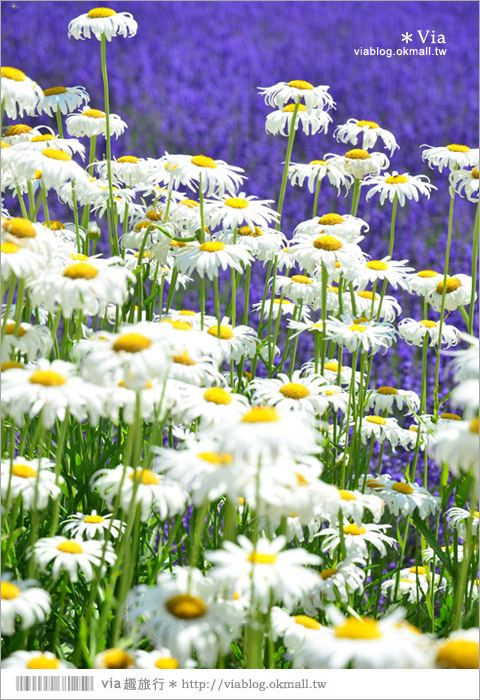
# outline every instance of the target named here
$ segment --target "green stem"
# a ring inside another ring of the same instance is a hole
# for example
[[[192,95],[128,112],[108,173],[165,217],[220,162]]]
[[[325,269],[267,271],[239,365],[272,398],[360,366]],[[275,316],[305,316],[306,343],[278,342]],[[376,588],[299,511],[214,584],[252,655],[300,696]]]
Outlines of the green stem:
[[[59,135],[62,140],[64,137],[63,126],[62,121],[62,117],[60,108],[60,104],[59,103],[57,104],[56,117]]]
[[[480,202],[477,206],[474,228],[472,265],[471,269],[472,285],[472,289],[470,301],[469,318],[467,327],[470,334],[473,334],[473,330],[475,307],[475,299],[477,283],[478,259],[479,233],[479,216]]]
[[[117,233],[115,225],[116,219],[115,214],[116,210],[113,192],[113,188],[111,162],[112,158],[111,153],[110,113],[109,98],[109,91],[106,58],[106,41],[105,34],[101,34],[101,67],[103,80],[106,124],[106,150],[107,172],[109,191],[109,196],[111,215],[111,239],[113,247],[112,254],[119,255],[119,249]]]
[[[392,211],[391,224],[390,235],[389,250],[388,254],[390,258],[393,252],[395,232],[395,227],[397,211],[398,203],[398,194],[396,191],[394,198]]]

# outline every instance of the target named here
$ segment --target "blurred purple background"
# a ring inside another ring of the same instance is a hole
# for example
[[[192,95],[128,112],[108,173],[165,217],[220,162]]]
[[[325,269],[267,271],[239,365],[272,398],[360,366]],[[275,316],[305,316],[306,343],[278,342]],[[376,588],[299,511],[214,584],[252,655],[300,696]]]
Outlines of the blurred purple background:
[[[429,202],[424,198],[399,210],[394,258],[407,259],[418,269],[442,267],[445,244],[449,201],[447,174],[429,170],[422,161],[420,144],[436,146],[458,143],[478,147],[478,4],[474,2],[112,2],[107,5],[118,11],[132,12],[140,27],[133,39],[116,38],[106,47],[111,93],[111,110],[126,120],[130,129],[112,146],[116,155],[158,156],[165,152],[202,153],[244,167],[250,179],[245,188],[248,194],[277,199],[287,139],[264,134],[265,116],[269,111],[256,89],[282,80],[303,79],[315,84],[327,84],[337,105],[332,124],[344,123],[350,117],[375,121],[395,134],[400,147],[391,161],[391,169],[427,174],[438,188]],[[43,87],[84,85],[92,96],[91,107],[104,108],[100,66],[100,43],[95,39],[79,41],[67,38],[68,21],[96,5],[83,2],[2,2],[2,64],[20,68]],[[470,272],[475,205],[457,197],[450,274]],[[376,199],[367,204],[362,194],[358,214],[372,226],[362,246],[375,258],[387,254],[391,204],[379,207]],[[401,377],[405,388],[419,388],[415,354],[400,340],[397,352],[375,363],[378,382],[391,385],[394,373]],[[423,48],[417,30],[431,30],[425,46],[447,48],[447,56],[355,56],[354,48],[403,48],[402,34],[409,31],[414,37],[408,47]],[[347,147],[334,141],[330,134],[310,137],[297,134],[292,159],[300,162],[322,157],[327,152],[345,153]],[[312,197],[306,190],[288,188],[283,229],[289,237],[296,223],[310,217]],[[337,199],[333,188],[322,186],[319,213],[350,211],[350,200]],[[419,302],[399,294],[406,315],[422,316]],[[258,297],[265,272],[257,265],[253,297]],[[430,44],[431,33],[446,35],[446,44]],[[448,320],[465,329],[459,313]],[[302,351],[308,356],[309,345],[302,335]],[[43,116],[40,123],[54,123]]]

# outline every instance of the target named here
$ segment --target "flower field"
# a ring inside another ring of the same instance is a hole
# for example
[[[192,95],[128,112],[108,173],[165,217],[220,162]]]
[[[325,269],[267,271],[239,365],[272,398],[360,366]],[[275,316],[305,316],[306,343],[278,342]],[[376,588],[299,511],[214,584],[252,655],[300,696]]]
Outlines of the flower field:
[[[397,28],[423,27],[428,18],[448,18],[449,37],[467,21],[478,26],[478,9],[471,3],[169,3],[27,2],[2,6],[2,432],[2,669],[478,669],[479,397],[477,280],[479,223],[478,70],[477,56],[451,40],[447,57],[355,58],[354,48],[401,39]],[[54,18],[32,51],[31,35],[47,10]]]

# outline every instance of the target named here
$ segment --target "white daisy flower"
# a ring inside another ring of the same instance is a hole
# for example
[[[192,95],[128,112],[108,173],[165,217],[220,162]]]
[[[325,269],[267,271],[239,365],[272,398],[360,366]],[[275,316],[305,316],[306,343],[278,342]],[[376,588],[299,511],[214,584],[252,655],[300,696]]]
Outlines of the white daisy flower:
[[[299,104],[297,112],[297,117],[295,123],[295,131],[301,125],[304,133],[313,135],[319,132],[326,133],[328,129],[328,125],[333,121],[328,113],[319,109],[314,109],[308,112],[305,104]],[[291,130],[293,115],[296,106],[295,103],[290,103],[281,108],[268,114],[266,118],[265,131],[270,134],[288,136]]]
[[[47,507],[49,500],[59,498],[61,491],[59,484],[63,484],[63,477],[55,475],[55,464],[46,458],[40,458],[32,460],[27,459],[17,454],[12,463],[8,460],[1,460],[2,501],[5,501],[5,505],[8,509],[19,497],[25,510],[43,509]]]
[[[21,618],[22,622],[20,628],[26,630],[38,623],[43,623],[51,610],[51,597],[46,591],[36,585],[37,581],[30,579],[22,581],[12,580],[10,573],[3,573],[1,584],[1,615],[2,635],[10,636],[15,633],[17,618]]]
[[[369,315],[373,318],[376,318],[380,312],[379,318],[387,322],[393,322],[402,311],[402,308],[398,301],[392,296],[385,294],[382,301],[380,294],[376,293],[373,300],[373,291],[361,290],[354,293],[356,313],[362,315]],[[349,313],[353,315],[353,308],[350,295],[344,295],[343,301],[344,307]]]
[[[349,594],[357,592],[362,595],[366,573],[363,567],[366,567],[366,561],[355,553],[350,553],[343,560],[339,561],[331,568],[324,569],[320,572],[313,588],[308,594],[304,602],[309,603],[316,608],[325,609],[326,605],[326,601],[336,601],[338,596],[342,602],[347,603]]]
[[[274,294],[283,294],[297,304],[301,301],[306,305],[310,305],[321,293],[321,287],[318,281],[305,275],[296,275],[289,277],[277,275],[275,282]]]
[[[395,597],[395,591],[397,588],[397,576],[382,582],[381,587],[382,593],[388,597],[391,601],[399,600],[406,596],[406,600],[411,603],[416,603],[424,599],[428,593],[430,585],[426,575],[424,567],[416,567],[414,566],[409,569],[402,569],[398,581],[398,590],[397,597]],[[445,586],[445,579],[441,578],[436,574],[431,574],[431,582],[436,589]]]
[[[443,274],[433,270],[428,269],[426,270],[421,270],[408,276],[409,283],[409,287],[416,295],[425,297],[434,290],[443,279]]]
[[[67,261],[70,257],[70,253],[65,246],[60,245],[56,232],[41,224],[32,222],[27,219],[20,217],[13,217],[1,222],[1,233],[2,243],[12,243],[21,248],[25,248],[45,258],[43,262],[43,267],[53,264],[49,259],[52,258],[56,261],[63,258]]]
[[[22,142],[12,147],[13,149],[11,153],[22,152],[41,151],[45,149],[55,149],[63,152],[70,156],[77,154],[83,159],[85,158],[85,148],[78,139],[72,138],[68,139],[60,138],[54,134],[47,133],[35,136],[28,141]]]
[[[112,175],[123,183],[129,186],[134,186],[143,181],[155,167],[156,161],[150,158],[142,158],[132,155],[123,155],[110,161]],[[108,179],[108,170],[107,161],[103,160],[95,163],[99,176],[103,179]]]
[[[390,417],[383,417],[376,415],[369,415],[364,417],[361,424],[360,432],[362,444],[368,442],[372,436],[379,442],[382,443],[387,439],[390,443],[393,449],[404,442],[406,431],[398,425],[397,419]]]
[[[16,172],[21,176],[29,178],[33,178],[38,169],[41,173],[41,178],[42,186],[48,190],[52,188],[56,189],[65,182],[75,182],[87,180],[87,176],[82,167],[75,162],[69,154],[62,150],[47,147],[38,152],[33,150],[18,152],[15,161]]]
[[[135,661],[135,651],[117,648],[108,648],[96,655],[94,661],[94,668],[99,669],[129,669],[136,668]]]
[[[429,199],[431,191],[438,188],[431,184],[429,178],[424,175],[411,176],[408,172],[401,174],[394,170],[391,174],[387,172],[377,176],[368,176],[361,182],[362,186],[367,186],[374,185],[368,191],[366,195],[366,201],[370,200],[375,194],[380,194],[380,204],[383,205],[387,199],[392,203],[397,196],[399,205],[403,207],[407,200],[419,201],[419,193]]]
[[[383,353],[393,345],[396,339],[397,332],[392,324],[376,322],[363,318],[356,319],[344,314],[342,320],[335,318],[330,318],[326,321],[328,337],[341,346],[346,347],[349,352],[353,352],[359,349],[374,354],[383,348]]]
[[[240,246],[234,245],[228,245],[220,241],[208,241],[203,243],[194,242],[187,247],[178,249],[175,256],[175,264],[181,272],[188,275],[194,271],[201,277],[207,276],[211,280],[218,276],[220,269],[225,270],[231,268],[235,269],[237,272],[242,273],[245,266],[251,263],[253,259],[249,251]]]
[[[450,311],[456,310],[460,306],[470,304],[472,291],[472,278],[464,274],[458,274],[451,277],[447,277],[445,287],[443,277],[434,290],[429,293],[426,297],[426,301],[429,302],[436,311],[440,311],[442,307],[442,297],[445,296],[445,310]],[[475,292],[475,299],[478,297]]]
[[[54,670],[71,669],[75,668],[72,664],[61,660],[55,656],[52,652],[46,651],[30,651],[20,650],[13,653],[8,657],[2,661],[2,669],[8,669],[47,670]]]
[[[435,651],[435,662],[436,668],[443,669],[479,669],[479,629],[477,628],[464,629],[453,631],[446,639],[438,640]]]
[[[219,197],[210,199],[205,205],[206,222],[208,226],[215,227],[221,225],[223,229],[233,229],[245,225],[254,231],[256,226],[263,228],[268,228],[269,223],[278,221],[278,213],[269,206],[273,200],[259,200],[253,196],[247,196],[245,193],[241,192],[234,197],[223,198]]]
[[[138,25],[131,14],[127,12],[117,12],[113,9],[102,7],[98,7],[92,9],[87,13],[81,15],[72,20],[68,26],[68,36],[77,39],[91,38],[92,33],[99,42],[103,36],[108,41],[117,36],[132,37],[137,33]]]
[[[205,332],[209,337],[210,343],[213,343],[213,347],[223,360],[229,362],[233,361],[237,363],[244,359],[252,358],[256,352],[258,341],[257,333],[251,327],[244,325],[239,325],[234,327],[228,323],[228,318],[223,318],[219,329],[218,322],[207,328]],[[210,342],[210,338],[216,339]]]
[[[217,239],[228,245],[236,244],[244,247],[257,259],[261,261],[269,261],[283,249],[287,243],[287,239],[285,234],[270,228],[262,229],[255,227],[254,231],[247,226],[243,226],[238,229],[236,233],[229,231],[221,231],[217,233]]]
[[[120,505],[127,512],[133,507],[139,505],[141,510],[141,521],[146,522],[150,520],[153,512],[157,513],[161,521],[183,512],[188,499],[188,494],[177,482],[166,478],[154,471],[140,467],[135,470],[131,467],[120,465],[113,469],[103,469],[94,473],[91,480],[91,487],[99,491],[102,497],[109,499],[107,505],[110,507],[115,497],[120,493]]]
[[[48,565],[53,561],[52,574],[55,580],[64,572],[68,574],[71,581],[77,582],[79,571],[84,575],[87,581],[91,581],[95,575],[94,568],[99,567],[102,561],[108,565],[114,564],[116,557],[111,544],[93,540],[84,540],[80,538],[69,539],[63,536],[39,538],[33,546],[30,553],[42,569],[46,570]],[[100,575],[104,575],[106,567],[102,564]]]
[[[263,612],[267,612],[273,595],[273,602],[281,601],[289,611],[296,605],[301,595],[311,588],[318,574],[305,566],[320,564],[320,558],[301,549],[291,549],[281,552],[286,543],[286,538],[282,536],[271,542],[264,538],[260,538],[255,546],[246,537],[239,535],[237,544],[228,541],[223,543],[223,550],[210,551],[205,555],[214,565],[211,573],[212,577],[222,581],[230,580],[235,582],[236,591],[249,597],[252,588],[255,601]]]
[[[291,248],[288,245],[280,250],[277,254],[277,258],[278,262],[277,267],[278,272],[288,271],[295,265],[295,261],[293,257]],[[265,266],[267,262],[271,261],[264,261]]]
[[[42,135],[40,128],[46,129],[49,133],[54,134],[53,129],[44,125],[40,125],[37,127],[33,127],[29,125],[19,123],[10,125],[5,131],[1,139],[3,144],[6,144],[11,147],[19,143],[30,141],[33,137]],[[5,154],[2,152],[2,159]],[[2,149],[6,147],[3,145]]]
[[[178,422],[189,424],[198,418],[200,430],[207,427],[225,424],[240,418],[249,408],[249,401],[243,396],[233,393],[231,388],[224,388],[213,386],[205,389],[188,385],[180,389],[179,403],[176,410]]]
[[[467,521],[471,519],[471,531],[474,536],[477,533],[479,528],[479,512],[476,510],[471,513],[463,508],[453,507],[446,511],[446,519],[449,524],[458,531],[459,535],[462,539],[466,539],[466,529]]]
[[[346,365],[339,365],[336,360],[330,360],[325,362],[323,376],[328,384],[336,385],[338,377],[340,384],[350,386],[352,379],[352,368]],[[301,371],[304,375],[319,374],[315,370],[315,366],[314,359],[306,363],[302,366]],[[356,385],[358,385],[361,377],[360,372],[356,371],[354,379]]]
[[[38,114],[46,114],[51,117],[55,117],[58,109],[64,115],[68,114],[81,107],[83,103],[88,104],[90,97],[84,86],[67,87],[61,86],[54,86],[43,90],[44,95],[35,108]]]
[[[461,196],[465,195],[469,201],[476,203],[479,201],[479,167],[475,167],[467,170],[461,169],[451,171],[449,176],[450,186],[450,194],[453,198],[455,192]]]
[[[108,514],[103,516],[98,515],[96,510],[93,510],[88,514],[78,512],[70,516],[61,523],[62,528],[65,535],[77,538],[95,539],[98,535],[99,539],[104,539],[106,531],[110,533],[110,537],[116,538],[125,531],[126,524],[119,520],[115,519],[112,522],[112,515]]]
[[[459,168],[478,167],[479,149],[470,149],[468,146],[459,144],[450,144],[444,147],[432,147],[424,144],[420,147],[426,147],[422,154],[422,159],[427,162],[430,168],[438,167],[440,173],[446,166],[450,171]]]
[[[339,510],[341,510],[344,516],[348,519],[354,520],[357,525],[361,528],[364,511],[366,508],[372,515],[375,523],[379,522],[384,510],[385,505],[381,498],[376,496],[366,495],[357,490],[338,489],[340,499],[338,505],[340,507],[331,510],[336,511],[333,519],[336,525]]]
[[[344,186],[347,194],[353,180],[352,176],[341,171],[332,161],[324,160],[313,160],[306,164],[291,162],[288,169],[288,177],[292,185],[302,186],[306,178],[309,191],[314,194],[317,184],[322,182],[326,177],[332,186],[336,187],[338,195]]]
[[[140,391],[128,388],[122,378],[116,386],[107,386],[106,390],[104,415],[117,423],[123,420],[126,424],[131,425],[137,420],[137,399],[139,399],[140,416],[147,423],[164,420],[175,404],[174,391],[167,380],[166,384],[158,381],[154,384],[149,380]]]
[[[450,402],[454,407],[461,406],[464,411],[464,418],[472,418],[478,414],[480,398],[478,391],[478,379],[470,379],[463,382],[453,389],[450,395]]]
[[[382,489],[377,485],[374,486],[373,490],[385,503],[388,510],[395,516],[401,515],[405,517],[411,516],[416,508],[421,519],[425,520],[431,513],[435,513],[440,508],[440,498],[433,496],[428,490],[413,483],[392,480],[389,474],[376,477],[368,476],[367,483],[368,484],[368,478],[376,484],[383,484]]]
[[[67,410],[78,422],[83,422],[89,414],[93,425],[101,414],[101,401],[98,389],[77,375],[77,368],[71,363],[58,360],[51,362],[41,357],[37,362],[37,366],[20,369],[11,369],[3,378],[2,401],[6,414],[11,416],[18,425],[22,425],[27,416],[30,420],[38,415],[42,423],[48,429],[52,427],[56,419],[64,422]]]
[[[304,221],[297,225],[294,231],[294,239],[301,235],[309,235],[313,238],[317,238],[322,235],[331,235],[342,239],[348,243],[359,243],[364,237],[361,233],[369,231],[369,226],[367,222],[360,218],[349,214],[342,214],[330,212],[317,217]]]
[[[466,333],[459,333],[459,340],[463,340],[469,344],[469,348],[461,350],[450,351],[450,355],[454,356],[454,358],[448,366],[453,366],[454,370],[454,382],[460,382],[469,379],[478,379],[479,373],[478,361],[479,347],[479,339]]]
[[[198,357],[192,358],[186,349],[183,352],[173,355],[173,363],[170,370],[169,378],[177,381],[196,386],[205,386],[217,383],[220,383],[220,376],[216,365],[212,358],[208,357]]]
[[[176,566],[175,573],[164,572],[159,575],[155,586],[149,587],[144,585],[131,589],[127,601],[127,619],[129,626],[138,629],[141,635],[146,635],[158,647],[164,643],[182,666],[186,666],[190,662],[194,653],[201,665],[207,668],[215,667],[219,654],[226,654],[230,648],[230,643],[239,635],[244,615],[230,602],[216,600],[215,595],[219,585],[207,578],[197,569],[184,569]]]
[[[385,148],[390,151],[390,157],[392,157],[395,150],[399,148],[393,133],[379,126],[379,124],[373,121],[363,120],[359,120],[352,118],[345,123],[337,126],[334,133],[334,137],[339,141],[345,143],[350,143],[357,145],[359,136],[362,138],[361,148],[367,150],[373,148],[377,142],[377,138],[381,139]]]
[[[328,407],[328,401],[319,395],[319,390],[324,381],[322,377],[301,377],[300,372],[295,370],[291,378],[285,374],[281,373],[274,379],[253,379],[248,386],[248,391],[252,393],[252,402],[274,406],[280,411],[295,411],[306,416],[312,416],[316,414],[322,414]]]
[[[438,322],[428,319],[424,319],[419,321],[409,318],[403,318],[398,325],[398,333],[408,344],[415,345],[419,347],[423,346],[425,335],[428,339],[428,343],[431,347],[436,346],[440,343],[448,348],[449,347],[458,343],[459,339],[459,330],[454,326],[443,322],[442,329],[441,340],[439,333],[440,328]]]
[[[344,156],[340,156],[333,154],[326,154],[325,158],[332,159],[334,164],[346,173],[358,179],[362,179],[366,175],[371,173],[378,174],[389,167],[390,163],[389,159],[385,154],[378,152],[374,152],[370,153],[366,150],[357,148],[348,151]]]
[[[345,278],[349,281],[353,281],[358,288],[363,289],[367,286],[367,284],[385,280],[395,288],[409,289],[409,282],[407,273],[412,272],[413,268],[406,266],[407,260],[397,261],[392,260],[390,256],[386,256],[380,260],[371,260],[367,262],[361,263],[344,271]]]
[[[330,234],[322,234],[317,237],[306,234],[297,234],[292,241],[291,248],[293,256],[300,266],[311,274],[321,275],[323,265],[329,273],[334,271],[337,262],[343,267],[354,266],[365,259],[362,250],[356,244],[348,242],[340,237]]]
[[[454,476],[458,476],[462,473],[472,470],[477,479],[479,471],[479,446],[478,442],[479,428],[479,420],[477,416],[469,421],[450,421],[448,425],[442,426],[436,433],[432,451],[435,461],[439,464],[448,464],[450,470]]]
[[[397,388],[390,386],[382,386],[377,388],[369,395],[365,406],[366,410],[374,409],[378,413],[385,411],[392,413],[396,408],[401,410],[405,405],[412,412],[418,412],[420,403],[420,398],[416,392]]]
[[[169,167],[175,171],[175,177],[181,184],[193,189],[201,184],[201,192],[208,197],[215,194],[222,198],[227,193],[234,194],[243,184],[246,179],[242,168],[232,166],[221,160],[216,160],[204,155],[168,155]]]
[[[267,105],[281,108],[287,103],[291,101],[297,102],[302,99],[309,114],[314,108],[334,107],[335,103],[328,91],[329,86],[321,85],[315,86],[308,82],[303,80],[294,80],[289,82],[280,82],[272,86],[265,88],[257,88],[264,98]]]
[[[33,81],[23,72],[17,68],[2,66],[1,71],[1,83],[2,101],[6,113],[9,118],[13,119],[17,119],[17,113],[21,118],[25,112],[28,115],[33,115],[39,101],[43,96],[43,92],[39,85]]]
[[[109,303],[122,304],[126,301],[128,294],[128,281],[134,281],[134,275],[124,267],[115,263],[121,262],[121,258],[111,258],[107,260],[92,257],[84,261],[73,261],[62,268],[58,267],[40,274],[37,279],[29,283],[29,287],[34,295],[36,303],[42,303],[51,313],[60,308],[66,317],[70,316],[74,310],[81,310],[87,315],[95,315]]]
[[[7,319],[1,322],[3,336],[1,355],[3,361],[18,353],[22,354],[28,361],[33,360],[40,356],[44,356],[48,354],[53,346],[53,342],[51,332],[49,328],[44,326],[33,326],[29,323],[21,322],[17,329],[15,320]]]
[[[71,135],[76,137],[106,135],[106,116],[104,112],[100,110],[90,108],[88,105],[84,105],[85,109],[81,112],[69,115],[65,122],[67,131]],[[128,125],[116,114],[110,112],[109,117],[110,135],[117,137],[123,134]]]
[[[315,619],[306,615],[302,614],[291,616],[280,608],[274,605],[271,610],[271,615],[272,635],[274,640],[282,638],[285,646],[290,653],[299,649],[303,643],[308,630],[319,631],[321,627],[320,623]]]
[[[389,547],[394,547],[397,543],[396,539],[388,536],[384,533],[392,526],[385,524],[365,524],[347,523],[344,527],[344,536],[345,546],[347,554],[357,554],[368,559],[368,551],[367,544],[370,544],[378,550],[381,556],[385,556],[387,551],[385,544]],[[340,535],[338,527],[330,527],[322,530],[313,537],[322,537],[321,546],[326,552],[333,553],[340,544]]]
[[[263,310],[263,318],[268,320],[270,313],[270,309],[272,309],[272,318],[276,319],[278,315],[292,315],[296,312],[298,308],[296,304],[289,300],[284,298],[267,298]],[[260,313],[262,309],[262,301],[253,305],[252,306],[252,311]],[[302,319],[306,319],[310,313],[308,307],[303,307],[301,314]]]
[[[171,651],[165,647],[160,647],[149,652],[142,650],[137,650],[135,653],[135,668],[140,669],[150,669],[171,670],[181,668],[189,669],[197,667],[197,663],[193,660],[186,660],[183,666],[180,666],[179,660],[174,656],[173,656]]]

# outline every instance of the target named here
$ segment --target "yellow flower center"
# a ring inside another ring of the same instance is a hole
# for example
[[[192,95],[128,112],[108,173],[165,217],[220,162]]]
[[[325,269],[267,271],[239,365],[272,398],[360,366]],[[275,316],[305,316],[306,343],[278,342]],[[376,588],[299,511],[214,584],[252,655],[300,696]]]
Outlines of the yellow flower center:
[[[37,234],[35,229],[32,223],[26,219],[18,217],[16,217],[7,221],[3,228],[10,233],[18,238],[35,238]]]
[[[329,161],[325,160],[313,160],[309,162],[309,165],[327,165]]]
[[[123,352],[134,353],[148,349],[152,345],[152,341],[147,337],[139,333],[132,332],[121,335],[113,344],[112,349],[116,352],[125,351]]]
[[[244,414],[242,418],[242,423],[263,423],[276,422],[280,420],[280,417],[274,407],[264,406],[257,406],[251,408],[251,410]]]
[[[218,167],[214,159],[203,155],[198,155],[191,158],[191,163],[199,167],[210,168],[214,169]]]
[[[392,485],[392,489],[397,492],[404,494],[412,494],[414,491],[414,489],[410,484],[402,482],[397,482]]]
[[[51,87],[44,90],[44,94],[46,97],[48,96],[60,94],[67,92],[67,88],[62,86],[53,86],[55,87]]]
[[[170,323],[175,330],[184,331],[190,331],[194,328],[192,326],[189,322],[185,321],[177,320]]]
[[[58,551],[63,553],[76,554],[80,554],[84,551],[81,545],[76,542],[69,540],[61,543],[56,547]]]
[[[78,262],[74,264],[67,267],[63,272],[63,276],[73,280],[83,279],[88,280],[94,279],[98,274],[98,269],[93,265],[89,263],[83,262]]]
[[[320,572],[320,577],[324,580],[326,580],[336,574],[338,570],[335,568],[329,568]]]
[[[32,127],[24,124],[17,124],[9,126],[5,132],[4,136],[8,136],[21,135],[32,131]],[[2,71],[3,73],[3,68]]]
[[[184,248],[188,247],[188,243],[183,241],[178,241],[172,240],[170,243],[170,247],[175,247]]]
[[[180,204],[185,206],[188,208],[194,208],[199,207],[199,203],[197,201],[190,199],[186,199],[182,201],[181,200]]]
[[[135,164],[139,162],[140,158],[130,155],[124,155],[126,156],[122,156],[117,159],[117,163],[126,163]]]
[[[359,527],[355,524],[350,524],[344,527],[344,533],[348,535],[358,536],[366,533],[366,530],[364,526]]]
[[[381,482],[377,481],[373,479],[370,479],[366,481],[366,485],[368,488],[375,489],[383,489],[385,485]]]
[[[26,668],[31,670],[50,669],[59,669],[59,660],[55,657],[51,658],[43,655],[38,656],[34,657],[27,662]]]
[[[302,80],[293,80],[288,83],[288,87],[294,88],[300,90],[313,90],[314,86],[310,83],[306,81]]]
[[[314,240],[313,246],[317,249],[329,251],[336,251],[343,247],[341,241],[334,237],[329,235],[323,235]]]
[[[365,419],[372,424],[381,425],[386,425],[387,421],[383,418],[379,416],[375,415],[371,415],[373,416],[369,416]]]
[[[273,301],[274,303],[279,304],[281,303],[282,305],[286,304],[290,304],[291,303],[289,300],[285,299],[275,298]]]
[[[243,236],[255,237],[259,237],[263,235],[261,230],[259,227],[255,226],[253,232],[252,229],[248,226],[243,226],[238,229],[238,235]]]
[[[299,487],[302,486],[308,486],[310,482],[306,479],[304,477],[301,473],[297,472],[295,472],[295,474],[297,478],[297,484]]]
[[[10,148],[11,146],[5,142],[6,141],[1,140],[1,148],[2,150],[6,148]]]
[[[365,299],[372,300],[373,296],[373,292],[364,290],[357,293],[357,297],[358,296]],[[378,294],[376,294],[375,297],[375,299],[379,299]]]
[[[206,452],[198,453],[197,456],[204,461],[217,466],[227,466],[233,463],[234,460],[232,455],[228,453],[219,453],[211,451],[212,452]]]
[[[29,382],[33,384],[38,384],[47,387],[54,387],[61,386],[65,384],[67,380],[59,373],[55,371],[51,370],[37,370],[29,377]]]
[[[208,241],[203,243],[199,246],[199,250],[210,253],[217,252],[221,251],[225,249],[225,243],[218,241]]]
[[[446,146],[447,149],[452,152],[467,153],[471,150],[470,149],[469,147],[465,145],[454,144],[450,144]]]
[[[178,660],[172,657],[160,657],[155,661],[154,665],[159,669],[178,669],[179,665]]]
[[[60,150],[51,148],[46,148],[41,151],[42,155],[49,158],[54,160],[65,161],[70,161],[72,160],[71,156],[64,152]]]
[[[418,322],[422,325],[427,328],[436,328],[438,324],[434,321],[426,319],[425,319]]]
[[[84,518],[84,523],[98,524],[102,523],[106,520],[104,518],[98,515],[89,515]]]
[[[399,393],[397,389],[393,387],[389,386],[382,386],[376,390],[377,394],[386,395],[396,395]]]
[[[457,290],[461,285],[461,281],[454,277],[448,277],[446,281],[445,292],[447,294],[451,293]],[[437,286],[436,290],[438,294],[443,294],[444,288],[444,282],[442,279]]]
[[[179,594],[167,600],[165,606],[169,613],[180,619],[187,620],[204,617],[207,612],[207,605],[200,597],[187,594]]]
[[[228,405],[232,402],[232,398],[230,394],[223,389],[218,387],[211,387],[205,391],[203,396],[206,401],[214,403],[218,405]]]
[[[19,82],[23,82],[27,77],[25,73],[18,69],[11,67],[1,67],[1,78],[5,78]]]
[[[472,169],[471,173],[471,177],[474,179],[479,179],[479,169],[475,167],[475,168]]]
[[[173,358],[173,362],[184,366],[193,366],[197,364],[197,363],[190,358],[187,351],[185,350],[184,350],[181,355],[174,355]]]
[[[236,209],[243,209],[248,207],[250,203],[246,200],[242,198],[238,198],[232,197],[234,198],[229,198],[223,203],[227,206]]]
[[[474,511],[473,516],[474,518],[479,519],[479,511]]]
[[[117,14],[116,11],[109,8],[102,7],[98,7],[93,9],[89,11],[87,15],[90,19],[105,18],[113,16]]]
[[[131,667],[134,663],[134,659],[132,655],[122,650],[113,648],[105,651],[103,655],[103,662],[108,669],[127,669]]]
[[[440,417],[444,419],[457,421],[461,421],[461,417],[459,415],[447,412],[445,412],[441,414]]]
[[[24,369],[24,365],[20,362],[12,361],[8,361],[6,362],[2,362],[1,364],[0,371],[2,372],[15,368],[20,369]]]
[[[279,389],[279,391],[284,397],[297,400],[305,398],[310,395],[310,391],[303,385],[299,383],[288,383]]]
[[[373,121],[363,120],[361,120],[356,123],[356,126],[360,128],[367,127],[371,129],[375,129],[379,128],[379,124]]]
[[[147,469],[137,468],[135,472],[132,472],[128,477],[133,481],[134,479],[141,482],[141,484],[146,485],[159,485],[159,480],[156,474],[154,474],[151,470]]]
[[[313,284],[313,282],[309,277],[302,275],[295,275],[291,277],[291,281],[293,281],[297,283],[311,285]]]
[[[352,332],[357,332],[362,333],[366,331],[367,329],[367,327],[366,326],[354,323],[355,324],[350,325],[349,328]]]
[[[272,565],[276,563],[277,559],[277,554],[271,554],[261,553],[257,551],[252,551],[254,552],[249,553],[247,557],[247,561],[251,563],[259,564],[264,565]]]
[[[283,111],[287,113],[293,113],[295,109],[296,105],[295,103],[289,103],[283,107]],[[298,106],[298,112],[302,112],[306,111],[306,106],[302,104],[301,104],[299,105]]]
[[[345,157],[350,159],[357,160],[365,160],[371,158],[371,156],[369,152],[363,149],[353,149],[348,151],[345,155]]]
[[[373,270],[378,271],[383,271],[388,269],[388,265],[384,261],[373,260],[366,263],[366,267]]]
[[[25,328],[20,325],[18,328],[16,333],[14,333],[15,330],[15,322],[11,321],[7,321],[5,330],[5,334],[8,335],[13,335],[15,334],[16,337],[23,337],[26,333],[27,332]]]
[[[103,118],[105,117],[105,113],[99,110],[95,109],[88,109],[88,110],[83,111],[81,116],[85,116],[91,118]]]
[[[437,271],[428,269],[429,270],[424,270],[417,272],[417,276],[421,278],[433,278],[439,275]]]
[[[56,140],[57,138],[55,135],[51,134],[41,134],[37,136],[36,136],[31,139],[31,143],[42,142],[50,141],[52,140]]]
[[[479,419],[477,418],[473,418],[475,419],[472,419],[469,425],[469,430],[470,432],[478,435],[479,433]],[[478,512],[477,514],[476,518],[477,516],[478,518]]]
[[[345,219],[340,215],[336,213],[328,213],[321,216],[318,221],[318,224],[328,226],[340,224],[345,222]]]
[[[138,223],[134,226],[134,230],[138,232],[145,228],[151,225],[151,220],[146,220]]]
[[[436,660],[438,666],[442,668],[459,669],[479,669],[479,643],[472,640],[453,639],[446,642],[437,653]]]
[[[425,567],[421,566],[412,566],[409,570],[409,572],[418,575],[426,575],[426,571]]]
[[[349,501],[357,500],[357,498],[351,491],[342,489],[339,489],[338,491],[341,499],[348,502]]]
[[[325,363],[324,369],[334,372],[338,372],[338,363],[334,361],[330,362]]]
[[[80,253],[71,253],[71,257],[73,260],[84,261],[88,261],[88,256],[84,254]]]
[[[295,623],[300,625],[308,629],[318,630],[321,626],[318,621],[308,616],[304,615],[298,615],[294,617]]]
[[[414,582],[412,580],[405,578],[400,578],[399,581],[402,582],[410,584],[410,585],[414,585]]]
[[[161,210],[157,210],[151,209],[153,210],[149,210],[146,214],[147,218],[152,221],[157,221],[162,219],[163,218],[163,214]]]
[[[390,176],[385,179],[385,183],[390,184],[403,184],[408,182],[408,178],[406,176],[402,175],[397,175],[393,176]]]
[[[5,582],[1,581],[1,600],[11,600],[16,598],[20,595],[21,591],[17,586],[9,582]]]
[[[178,314],[184,316],[194,316],[198,313],[196,311],[185,309],[183,309],[178,312]]]
[[[359,620],[355,618],[347,618],[343,624],[335,627],[335,635],[337,638],[358,639],[378,639],[382,637],[382,632],[377,622],[368,618],[363,618]]]
[[[12,464],[12,475],[22,478],[37,478],[37,471],[29,466],[24,464]]]
[[[225,340],[229,340],[234,337],[233,330],[225,326],[220,326],[220,339]],[[207,331],[207,333],[217,338],[218,338],[218,326],[211,326]]]

